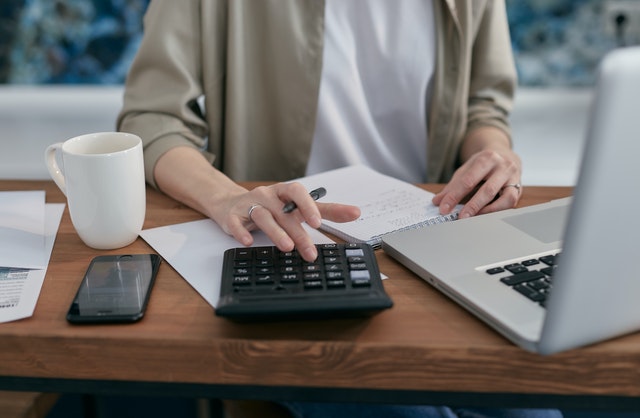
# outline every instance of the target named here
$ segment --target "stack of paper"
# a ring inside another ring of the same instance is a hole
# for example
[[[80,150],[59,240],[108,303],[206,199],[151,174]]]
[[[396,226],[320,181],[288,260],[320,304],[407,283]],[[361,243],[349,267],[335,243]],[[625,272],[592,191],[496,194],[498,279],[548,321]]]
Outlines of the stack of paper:
[[[0,322],[7,322],[32,316],[40,292],[65,204],[45,204],[45,191],[11,191],[9,192],[0,192]]]

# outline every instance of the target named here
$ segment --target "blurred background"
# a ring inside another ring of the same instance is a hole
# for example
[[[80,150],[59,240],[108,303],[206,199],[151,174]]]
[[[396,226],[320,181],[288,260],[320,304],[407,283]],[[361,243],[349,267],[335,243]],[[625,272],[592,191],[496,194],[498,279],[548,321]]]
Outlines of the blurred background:
[[[0,134],[0,178],[48,179],[41,155],[47,145],[84,133],[115,129],[115,119],[122,103],[122,88],[130,63],[137,50],[143,30],[142,18],[150,0],[1,0],[0,5],[0,124],[3,128]],[[513,47],[520,83],[512,116],[515,149],[523,158],[524,168],[522,183],[526,185],[574,185],[576,180],[597,66],[603,55],[614,48],[640,43],[640,0],[506,0]]]
[[[3,0],[0,4],[0,84],[100,84],[117,85],[123,83],[130,63],[137,49],[142,32],[142,16],[150,0]]]
[[[123,83],[130,62],[136,51],[142,31],[142,17],[150,0],[3,0],[0,5],[0,84],[97,84],[118,85]],[[567,87],[590,86],[593,82],[596,67],[603,54],[617,46],[639,43],[640,27],[635,15],[640,9],[638,0],[507,0],[509,21],[521,85],[532,87]]]
[[[3,128],[0,134],[0,178],[48,179],[41,155],[47,145],[84,133],[115,129],[115,119],[122,103],[122,88],[130,63],[137,50],[143,30],[142,18],[150,0],[1,0],[0,5],[0,124]],[[522,183],[526,185],[575,185],[598,63],[605,53],[615,48],[640,43],[640,0],[506,0],[509,21],[520,84],[512,117],[515,149],[523,158],[524,168]]]

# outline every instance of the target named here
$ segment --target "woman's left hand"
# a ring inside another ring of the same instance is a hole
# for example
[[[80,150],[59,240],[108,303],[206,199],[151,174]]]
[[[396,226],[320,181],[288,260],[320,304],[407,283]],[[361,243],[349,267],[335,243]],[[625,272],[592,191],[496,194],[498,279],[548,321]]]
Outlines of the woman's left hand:
[[[515,207],[522,194],[521,176],[522,170],[520,157],[511,149],[510,141],[504,132],[494,127],[483,127],[471,132],[461,148],[461,156],[464,163],[454,174],[450,182],[433,199],[433,203],[439,207],[441,215],[450,213],[456,205],[466,200],[459,214],[460,219],[468,217]]]

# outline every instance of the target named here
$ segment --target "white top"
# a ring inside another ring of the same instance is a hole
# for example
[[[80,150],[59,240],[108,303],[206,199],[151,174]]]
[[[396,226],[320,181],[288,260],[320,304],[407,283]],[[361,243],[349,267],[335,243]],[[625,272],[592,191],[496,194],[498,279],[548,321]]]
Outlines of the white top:
[[[325,11],[325,41],[316,130],[306,175],[354,164],[363,164],[388,175],[410,182],[423,182],[426,176],[427,136],[427,116],[431,81],[434,69],[435,53],[435,33],[432,0],[327,0]]]

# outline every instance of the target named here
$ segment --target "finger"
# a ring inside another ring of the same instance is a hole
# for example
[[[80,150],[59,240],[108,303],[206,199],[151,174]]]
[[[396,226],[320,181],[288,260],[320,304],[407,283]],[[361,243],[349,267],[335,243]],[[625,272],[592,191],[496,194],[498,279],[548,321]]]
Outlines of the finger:
[[[301,223],[307,221],[304,217],[301,210],[297,210],[290,214],[284,213],[282,209],[285,201],[292,199],[306,199],[311,201],[312,210],[317,213],[317,227],[320,227],[320,215],[315,203],[306,190],[301,184],[292,183],[292,184],[281,183],[268,187],[258,187],[252,190],[251,198],[261,203],[251,211],[251,219],[248,215],[248,209],[244,209],[244,222],[248,229],[256,228],[263,231],[281,251],[292,251],[295,247],[305,260],[312,261],[317,258],[317,250],[311,238]],[[251,204],[249,208],[255,205]]]
[[[292,228],[288,232],[294,243],[294,245],[301,257],[305,260],[310,262],[316,260],[318,256],[317,249],[313,241],[307,232],[302,226],[302,224],[298,223]]]
[[[477,157],[470,160],[455,172],[450,182],[445,186],[441,192],[434,197],[433,203],[439,206],[439,210],[441,214],[448,214],[460,203],[470,196],[474,196],[487,184],[484,180],[488,178],[492,170],[492,165],[484,158]]]
[[[478,175],[477,180],[475,175],[471,175],[468,173],[461,175],[455,175],[452,179],[443,189],[440,193],[436,194],[432,200],[435,205],[439,207],[440,214],[449,214],[457,205],[470,196],[474,196],[482,186],[482,178]]]
[[[285,232],[292,241],[295,248],[303,259],[307,261],[313,261],[317,259],[318,254],[315,244],[306,230],[303,225],[305,221],[300,211],[297,210],[293,213],[283,213],[280,209],[274,214],[272,213],[274,220]]]
[[[499,194],[507,179],[506,174],[498,173],[483,183],[478,189],[470,198],[460,211],[459,216],[461,218],[466,218],[479,214],[484,207],[499,199]]]
[[[439,213],[442,215],[449,214],[453,209],[457,203],[456,202],[455,198],[447,198],[447,190],[443,189],[443,190],[436,194],[432,199],[432,203],[439,208]]]
[[[321,214],[314,199],[309,194],[306,188],[301,183],[289,183],[278,187],[277,192],[279,199],[288,203],[286,204],[294,203],[296,208],[292,211],[295,214],[305,222],[314,228],[319,228],[321,224]]]
[[[480,210],[477,214],[483,214],[512,208],[517,205],[522,194],[522,187],[508,187],[503,186],[500,192],[498,197],[492,202]]]
[[[280,250],[285,252],[292,251],[295,247],[305,261],[314,261],[317,257],[317,249],[311,238],[298,219],[287,214],[282,213],[280,208],[276,209],[274,213],[264,206],[261,206],[253,210],[251,218],[254,224],[268,236]]]
[[[248,223],[244,221],[240,217],[231,215],[228,219],[225,227],[223,228],[226,233],[234,237],[240,243],[245,246],[249,246],[253,244],[253,237],[251,233],[249,228],[244,224]],[[250,223],[251,226],[254,226],[253,223]]]
[[[353,221],[359,218],[361,214],[361,210],[356,206],[334,203],[318,203],[317,206],[322,216],[322,218],[331,221],[341,223]]]
[[[509,178],[507,173],[501,171],[495,174],[481,186],[465,205],[460,212],[459,216],[463,218],[485,213],[511,208],[517,204],[521,193],[521,186],[519,182],[516,182]]]
[[[292,239],[282,226],[278,223],[271,212],[267,207],[260,205],[253,210],[250,220],[254,223],[256,227],[263,231],[281,251],[292,251],[294,248],[294,242]]]

